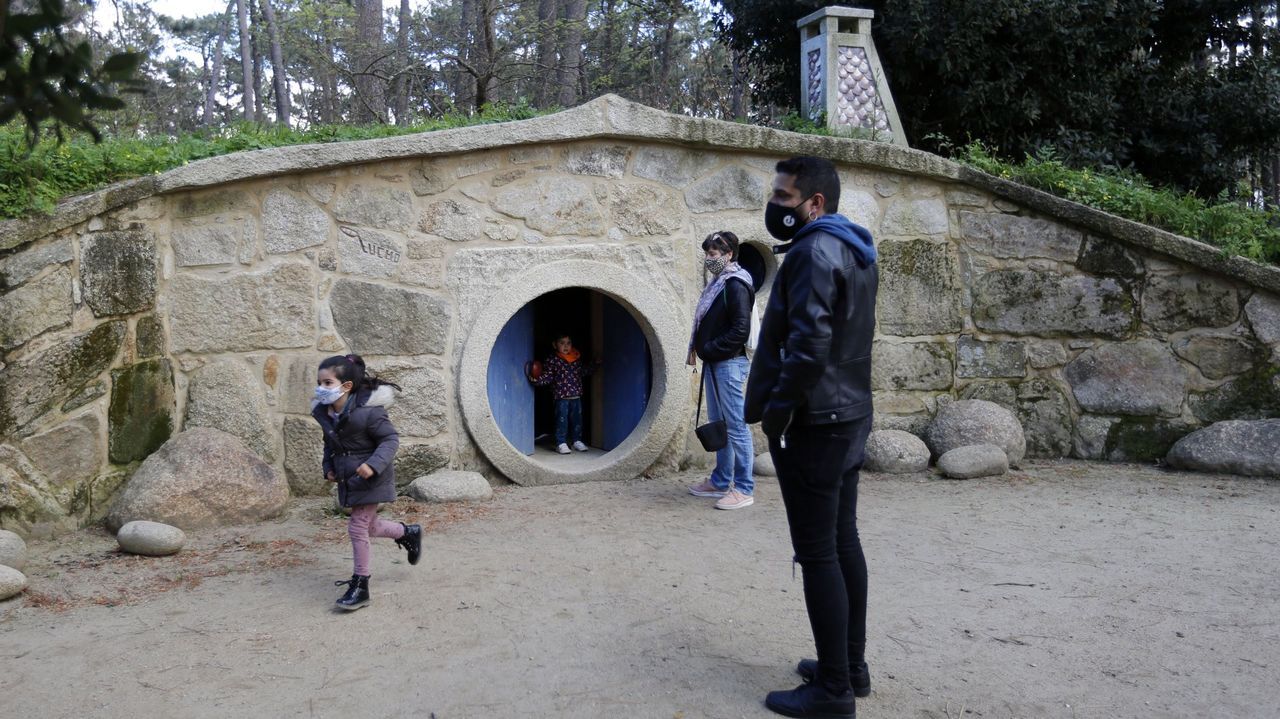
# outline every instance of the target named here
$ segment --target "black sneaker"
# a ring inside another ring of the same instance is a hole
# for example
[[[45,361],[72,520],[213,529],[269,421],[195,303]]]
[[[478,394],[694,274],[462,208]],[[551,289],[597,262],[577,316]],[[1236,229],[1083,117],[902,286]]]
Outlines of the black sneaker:
[[[765,699],[766,708],[785,716],[809,719],[853,719],[856,715],[854,694],[851,689],[845,690],[842,694],[836,695],[822,687],[811,683],[803,684],[792,690],[770,692]]]
[[[370,599],[368,588],[369,576],[353,575],[350,581],[335,581],[335,586],[348,585],[348,589],[344,595],[336,601],[337,608],[347,611],[353,611],[369,605]]]
[[[864,698],[870,695],[871,689],[871,684],[868,665],[865,661],[850,665],[850,683],[856,698]],[[806,682],[812,682],[816,675],[818,663],[813,659],[801,659],[796,667],[796,672]]]
[[[394,540],[396,544],[407,550],[409,564],[415,565],[419,562],[421,547],[421,540],[422,534],[420,525],[416,524],[408,525],[401,523],[405,530],[401,538]]]

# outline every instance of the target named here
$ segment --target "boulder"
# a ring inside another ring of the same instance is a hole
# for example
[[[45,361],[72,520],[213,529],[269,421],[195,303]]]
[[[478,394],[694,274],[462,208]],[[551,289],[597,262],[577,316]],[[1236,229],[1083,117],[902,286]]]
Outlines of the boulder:
[[[1007,455],[1002,447],[990,444],[979,444],[955,448],[944,453],[938,460],[938,468],[947,478],[962,479],[1003,475],[1008,471],[1009,467]]]
[[[1017,466],[1025,454],[1026,444],[1023,428],[1011,411],[992,402],[981,400],[960,400],[941,407],[934,419],[926,429],[924,439],[934,456],[940,456],[955,448],[979,444],[992,444],[1000,447],[1006,452],[1009,466]]]
[[[253,452],[238,438],[217,429],[198,427],[176,435],[145,460],[130,479],[107,514],[107,526],[114,530],[131,521],[142,519],[163,522],[186,530],[248,523],[276,516],[284,510],[289,494],[287,481]]]
[[[866,456],[864,467],[867,471],[897,474],[911,473],[927,470],[931,452],[920,438],[906,431],[889,429],[874,431],[869,435],[866,445]]]
[[[27,579],[23,573],[18,570],[8,566],[0,565],[0,600],[5,600],[22,592],[27,587]]]
[[[767,450],[755,457],[753,465],[753,475],[759,477],[777,477],[777,472],[771,455]]]
[[[1175,443],[1165,459],[1174,468],[1211,472],[1217,472],[1251,476],[1280,477],[1280,418],[1251,421],[1232,420],[1220,422],[1187,435]]]
[[[407,494],[416,500],[431,503],[485,500],[492,498],[493,493],[492,488],[485,477],[477,472],[450,470],[439,470],[428,475],[415,479],[408,487]]]
[[[117,533],[117,541],[121,550],[128,553],[149,556],[163,556],[176,553],[182,549],[186,540],[186,535],[181,529],[167,524],[142,520],[127,522]]]
[[[24,568],[27,560],[27,547],[21,536],[6,530],[0,530],[0,564],[9,567],[20,570]]]

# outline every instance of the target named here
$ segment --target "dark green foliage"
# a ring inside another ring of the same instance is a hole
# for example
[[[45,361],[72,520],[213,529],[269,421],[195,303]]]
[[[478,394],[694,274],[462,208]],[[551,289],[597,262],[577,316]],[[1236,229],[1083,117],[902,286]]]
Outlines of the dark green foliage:
[[[64,128],[85,132],[97,140],[101,137],[92,112],[121,110],[126,102],[114,94],[117,85],[127,92],[138,89],[136,73],[144,58],[142,53],[126,52],[110,55],[101,64],[95,63],[93,48],[87,40],[73,40],[64,33],[64,28],[73,19],[62,0],[44,0],[19,4],[6,0],[0,7],[0,124],[6,124],[20,115],[25,125],[27,143],[34,144],[43,125],[49,121],[61,140]],[[10,12],[15,9],[28,9],[28,12]]]
[[[530,118],[540,113],[525,106],[491,106],[477,116],[448,115],[429,122],[412,126],[380,125],[346,125],[322,126],[303,131],[279,127],[264,127],[246,123],[215,133],[184,135],[177,138],[118,139],[110,138],[98,145],[86,136],[75,136],[61,144],[48,140],[42,141],[33,149],[27,148],[24,130],[14,124],[0,130],[0,218],[14,218],[37,212],[50,212],[60,198],[94,190],[116,181],[160,172],[200,159],[242,151],[292,145],[378,138],[472,125]]]
[[[1157,188],[1135,172],[1111,169],[1095,170],[1070,168],[1050,149],[1045,149],[1017,164],[1000,160],[983,145],[975,143],[963,149],[957,159],[985,172],[1016,181],[1113,214],[1160,228],[1223,248],[1224,252],[1267,263],[1280,264],[1280,212],[1257,211],[1226,199],[1206,200],[1187,193]]]

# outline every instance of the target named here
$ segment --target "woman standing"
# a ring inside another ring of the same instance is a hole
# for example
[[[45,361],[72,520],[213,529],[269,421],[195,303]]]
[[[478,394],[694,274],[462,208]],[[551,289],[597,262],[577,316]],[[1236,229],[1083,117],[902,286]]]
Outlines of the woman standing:
[[[754,301],[754,287],[751,275],[738,264],[739,240],[732,232],[723,231],[710,234],[703,242],[704,266],[712,278],[703,291],[695,311],[688,363],[695,364],[695,355],[704,361],[704,371],[712,375],[703,379],[710,420],[714,421],[724,419],[727,426],[728,444],[716,453],[716,467],[708,479],[688,489],[693,496],[719,498],[714,507],[725,510],[745,508],[753,504],[753,471],[754,449],[751,433],[743,417],[745,386],[750,367],[746,347],[751,328],[751,312]]]

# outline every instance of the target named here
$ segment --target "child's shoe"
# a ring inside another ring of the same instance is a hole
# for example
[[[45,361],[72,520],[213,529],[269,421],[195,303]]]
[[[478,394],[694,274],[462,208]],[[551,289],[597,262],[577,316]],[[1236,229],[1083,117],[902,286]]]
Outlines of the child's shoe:
[[[566,443],[559,443],[556,449],[557,453],[562,454],[570,454],[571,451],[569,447]]]
[[[572,446],[574,450],[581,452],[586,452],[590,448],[581,441],[575,441]]]
[[[419,560],[421,548],[421,540],[422,534],[420,525],[416,524],[408,525],[401,523],[405,530],[401,538],[394,540],[396,544],[400,546],[406,550],[408,554],[408,561],[410,565],[416,565]]]
[[[353,611],[368,605],[370,601],[368,586],[369,576],[353,575],[350,581],[336,581],[334,586],[339,586],[344,584],[349,585],[347,592],[336,601],[338,608],[348,611]]]

